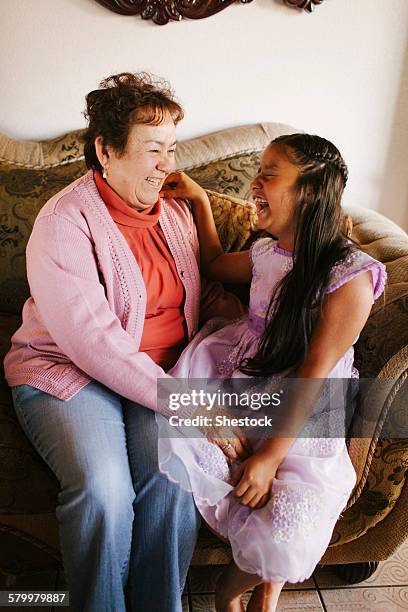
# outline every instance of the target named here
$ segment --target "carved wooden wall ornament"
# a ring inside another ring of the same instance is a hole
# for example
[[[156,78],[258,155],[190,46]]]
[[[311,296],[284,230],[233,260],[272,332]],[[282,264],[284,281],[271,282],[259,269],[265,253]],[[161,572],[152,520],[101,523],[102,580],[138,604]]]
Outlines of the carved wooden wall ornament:
[[[144,19],[150,19],[155,23],[161,25],[165,25],[171,20],[178,21],[184,18],[197,19],[208,17],[222,10],[237,0],[96,0],[98,3],[116,13],[123,15],[139,15]],[[320,4],[325,0],[282,0],[289,6],[305,10],[309,12],[313,11],[314,5]],[[245,5],[253,0],[239,0]]]
[[[321,3],[325,0],[284,0],[287,5],[290,6],[297,8],[303,9],[309,12],[310,12],[314,11],[315,5],[323,4]]]

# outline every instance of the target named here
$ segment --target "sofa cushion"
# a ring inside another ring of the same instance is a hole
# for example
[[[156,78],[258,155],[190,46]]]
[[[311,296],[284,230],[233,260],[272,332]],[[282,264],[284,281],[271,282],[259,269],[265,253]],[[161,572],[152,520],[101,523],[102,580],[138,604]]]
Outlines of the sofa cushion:
[[[0,311],[16,314],[20,313],[23,305],[29,294],[25,265],[25,249],[35,219],[40,209],[52,195],[83,174],[85,170],[84,161],[79,161],[74,163],[67,164],[45,169],[27,169],[0,162],[0,303]]]
[[[38,572],[62,569],[61,555],[58,549],[59,545],[55,546],[47,544],[47,539],[43,534],[49,535],[51,525],[56,522],[55,513],[38,516],[27,515],[20,517],[1,517],[0,530],[1,545],[0,550],[0,567],[2,572],[14,576],[31,573],[38,576]],[[34,536],[29,532],[35,532]]]
[[[221,194],[207,190],[218,234],[222,245],[225,252],[242,250],[250,240],[255,238],[257,234],[257,219],[256,208],[254,204],[244,200],[229,195]]]
[[[10,390],[7,386],[1,371],[0,383],[0,514],[16,514],[54,512],[58,490],[58,483],[54,475],[38,454],[23,432],[18,422],[13,408]],[[11,335],[20,324],[21,316],[0,314],[0,351],[1,361],[9,348]]]
[[[49,198],[71,182],[82,175],[86,170],[79,138],[80,131],[76,131],[62,137],[42,142],[18,142],[0,135],[0,311],[19,315],[23,305],[29,294],[25,268],[25,248],[32,229],[34,220],[41,208]]]
[[[408,236],[401,228],[382,215],[374,211],[354,206],[345,208],[345,212],[353,218],[353,229],[352,238],[358,242],[362,250],[371,256],[385,263],[388,276],[387,283],[384,293],[373,306],[369,319],[361,334],[356,346],[356,365],[362,377],[368,378],[377,376],[389,359],[408,344],[408,328],[407,324],[408,302]]]

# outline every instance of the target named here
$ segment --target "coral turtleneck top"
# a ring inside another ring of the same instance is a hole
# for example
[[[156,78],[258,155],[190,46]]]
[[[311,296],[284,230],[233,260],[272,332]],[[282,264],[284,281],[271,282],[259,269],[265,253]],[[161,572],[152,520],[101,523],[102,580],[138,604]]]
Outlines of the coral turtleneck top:
[[[175,364],[187,342],[187,332],[184,311],[185,291],[177,272],[176,266],[159,223],[160,209],[160,200],[150,208],[140,211],[129,206],[107,183],[99,172],[94,171],[94,179],[98,190],[119,230],[125,238],[140,268],[147,292],[147,301],[144,328],[139,350],[148,354],[155,363],[168,370]]]

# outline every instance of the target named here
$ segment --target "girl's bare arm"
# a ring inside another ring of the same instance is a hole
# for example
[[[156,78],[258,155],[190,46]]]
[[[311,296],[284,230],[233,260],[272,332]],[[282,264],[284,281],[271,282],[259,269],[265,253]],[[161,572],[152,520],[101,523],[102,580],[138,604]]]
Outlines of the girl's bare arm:
[[[234,253],[224,253],[216,229],[209,199],[205,191],[185,173],[174,173],[169,175],[163,187],[162,196],[167,197],[187,199],[191,201],[194,218],[197,228],[200,247],[201,267],[204,274],[207,278],[223,282],[236,283],[249,282],[251,278],[251,267],[249,251],[245,251]]]
[[[353,344],[363,328],[369,316],[373,300],[373,288],[371,272],[363,272],[326,297],[323,304],[322,313],[315,327],[305,359],[296,372],[296,378],[302,381],[294,387],[293,395],[287,401],[288,410],[287,415],[287,430],[296,432],[301,430],[315,402],[319,396],[324,381],[335,365]],[[261,449],[282,458],[286,455],[297,436],[272,438],[266,441]]]

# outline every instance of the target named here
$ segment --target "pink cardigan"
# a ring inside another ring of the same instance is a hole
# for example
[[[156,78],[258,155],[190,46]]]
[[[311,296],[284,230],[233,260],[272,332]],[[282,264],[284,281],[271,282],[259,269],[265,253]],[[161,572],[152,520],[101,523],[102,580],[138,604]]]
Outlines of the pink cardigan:
[[[23,322],[12,338],[12,346],[4,361],[7,382],[10,386],[29,384],[62,400],[69,400],[93,378],[120,395],[166,415],[171,412],[164,406],[157,407],[157,378],[171,378],[144,353],[138,351],[143,330],[146,305],[146,291],[141,272],[127,243],[109,214],[89,172],[51,198],[40,211],[27,246],[27,272],[31,293],[23,308]],[[187,204],[179,200],[167,199],[162,201],[160,223],[185,289],[185,315],[189,339],[198,331],[199,313],[204,321],[218,314],[232,318],[243,314],[243,308],[238,299],[224,291],[219,284],[206,283],[202,290],[199,271],[199,247],[192,215]]]

